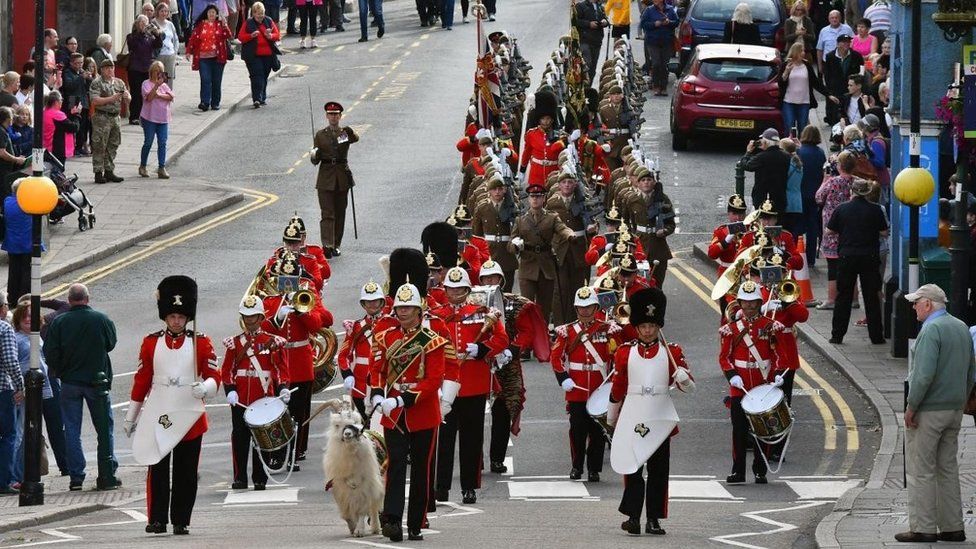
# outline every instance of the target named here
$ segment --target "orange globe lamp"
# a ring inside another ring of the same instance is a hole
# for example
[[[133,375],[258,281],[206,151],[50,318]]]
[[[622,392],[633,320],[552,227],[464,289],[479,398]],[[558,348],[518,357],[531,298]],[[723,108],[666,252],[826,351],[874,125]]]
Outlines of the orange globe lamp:
[[[56,186],[50,178],[43,176],[29,176],[21,179],[16,194],[16,199],[20,207],[25,213],[33,215],[45,215],[50,213],[58,203],[58,191]]]
[[[931,173],[927,170],[923,168],[917,168],[909,167],[900,171],[895,180],[893,186],[893,190],[896,198],[904,204],[910,206],[923,206],[930,200],[935,191],[935,181]]]

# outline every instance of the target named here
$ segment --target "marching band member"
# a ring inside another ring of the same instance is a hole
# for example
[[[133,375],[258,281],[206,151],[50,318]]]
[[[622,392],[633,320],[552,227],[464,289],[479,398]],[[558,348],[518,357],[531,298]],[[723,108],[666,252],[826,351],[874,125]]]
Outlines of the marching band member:
[[[623,345],[615,352],[615,370],[607,419],[610,426],[615,426],[611,455],[611,466],[624,476],[624,491],[618,510],[629,518],[620,527],[631,535],[639,535],[642,508],[647,507],[646,534],[665,535],[659,520],[667,517],[670,450],[670,438],[678,433],[678,418],[671,401],[670,390],[673,386],[683,392],[691,393],[696,387],[680,347],[672,342],[663,347],[660,331],[664,324],[667,300],[662,290],[651,288],[635,293],[631,301],[631,322],[637,330],[637,339]],[[647,465],[647,482],[643,479],[643,467]]]
[[[337,354],[338,364],[343,380],[344,389],[348,391],[356,408],[366,422],[368,418],[365,409],[365,403],[368,380],[370,351],[372,344],[375,324],[384,311],[386,300],[381,288],[374,281],[370,281],[362,287],[359,302],[366,314],[357,321],[348,320],[343,322],[345,336]]]
[[[737,252],[741,252],[755,244],[765,247],[771,245],[780,249],[787,258],[785,264],[789,270],[800,270],[803,266],[803,260],[798,253],[793,235],[787,230],[780,228],[777,235],[765,230],[769,227],[776,226],[778,215],[768,197],[759,208],[758,227],[744,234],[740,241]]]
[[[535,101],[534,114],[537,118],[538,125],[527,130],[524,137],[524,147],[521,162],[520,172],[523,176],[528,169],[527,185],[544,185],[549,175],[559,169],[558,158],[559,153],[567,146],[567,138],[557,138],[554,129],[554,124],[557,119],[558,101],[555,95],[550,91],[540,91],[535,94]],[[579,135],[578,130],[575,135]]]
[[[288,391],[288,368],[285,351],[286,340],[263,331],[261,326],[265,320],[265,309],[261,299],[253,295],[243,297],[239,307],[239,312],[244,329],[242,333],[223,341],[226,350],[221,369],[221,375],[228,403],[231,408],[232,428],[231,441],[234,478],[232,489],[241,490],[248,488],[247,474],[248,456],[251,455],[251,477],[256,491],[265,490],[267,475],[260,461],[257,448],[251,446],[251,432],[244,420],[244,409],[259,399],[270,396],[284,396]]]
[[[449,341],[454,349],[459,350],[460,388],[443,425],[440,427],[436,483],[436,496],[439,501],[447,500],[453,475],[455,439],[458,438],[460,475],[463,503],[468,504],[477,503],[475,489],[480,488],[484,432],[485,404],[492,387],[491,361],[507,350],[509,339],[500,316],[502,311],[486,310],[481,306],[465,303],[472,286],[466,270],[455,266],[446,272],[445,287],[449,303],[434,310],[432,314],[444,320],[450,333]]]
[[[472,218],[466,205],[458,205],[446,222],[457,230],[460,253],[460,259],[467,270],[471,278],[476,277],[480,269],[481,263],[491,258],[488,243],[483,237],[473,235],[471,227]],[[448,269],[454,265],[443,265]]]
[[[429,476],[441,418],[437,394],[444,375],[448,341],[422,325],[422,295],[414,284],[404,284],[396,291],[393,306],[398,325],[375,334],[370,364],[371,405],[382,409],[384,433],[389,459],[383,511],[381,517],[383,535],[395,542],[401,541],[407,464],[410,463],[410,489],[407,522],[409,540],[422,540],[421,527],[425,523],[429,493]]]
[[[664,192],[661,183],[655,180],[655,176],[646,167],[640,167],[635,172],[637,181],[635,190],[628,193],[625,205],[626,215],[634,226],[650,261],[658,260],[659,264],[652,274],[657,286],[662,289],[667,270],[667,264],[672,256],[666,237],[674,233],[676,226],[674,208],[670,199]]]
[[[741,404],[742,398],[747,391],[771,381],[778,387],[784,383],[783,371],[779,363],[775,347],[777,332],[783,329],[781,325],[762,315],[760,310],[763,300],[759,284],[751,280],[740,283],[736,298],[742,313],[741,318],[729,321],[720,328],[721,344],[719,355],[719,364],[730,385],[729,401],[732,426],[733,470],[727,478],[727,483],[745,483],[746,440],[750,435],[749,425]],[[757,445],[753,459],[752,468],[756,484],[767,484],[766,474],[768,466],[759,454],[763,450]]]
[[[308,437],[308,425],[304,424],[311,411],[311,387],[315,378],[312,347],[309,338],[318,331],[333,324],[333,316],[323,305],[320,297],[313,297],[311,307],[306,311],[295,310],[293,298],[296,292],[290,292],[284,295],[267,296],[263,301],[267,318],[262,327],[267,332],[284,338],[288,364],[290,385],[295,391],[282,397],[298,426],[297,438],[294,459],[299,462],[305,459]],[[293,255],[287,253],[275,266],[271,272],[278,277],[296,277],[300,285],[315,283]],[[300,470],[299,466],[295,465],[294,470]]]
[[[731,226],[741,223],[745,217],[746,207],[745,201],[738,194],[734,194],[729,197],[727,204],[727,223],[718,226],[713,232],[713,237],[707,251],[708,256],[718,262],[717,276],[721,276],[727,268],[731,266],[736,257],[738,250],[738,239],[741,235],[730,231]]]
[[[609,364],[616,348],[620,342],[616,334],[620,331],[620,325],[597,319],[599,304],[596,293],[591,287],[583,286],[576,291],[574,305],[576,309],[578,320],[558,327],[550,358],[557,381],[565,392],[570,424],[569,436],[572,464],[569,479],[576,480],[581,478],[585,459],[588,472],[588,482],[599,482],[603,463],[605,440],[601,427],[591,418],[586,410],[586,402],[592,392],[600,386],[612,368]]]
[[[647,257],[639,240],[633,236],[622,222],[614,202],[604,215],[607,229],[604,234],[596,235],[590,240],[590,244],[585,256],[586,263],[591,266],[596,265],[606,253],[612,256],[629,252],[633,253],[637,261],[645,261]],[[596,275],[600,275],[607,271],[612,265],[610,261],[605,261],[597,267]],[[623,242],[622,248],[617,248],[618,242]]]
[[[495,376],[500,387],[491,408],[491,434],[489,448],[489,461],[491,473],[507,473],[507,467],[504,463],[510,436],[517,436],[520,431],[520,416],[524,407],[525,393],[521,359],[522,349],[532,349],[541,363],[549,360],[548,330],[536,304],[517,294],[504,293],[505,330],[510,340],[509,348],[496,357],[497,368]],[[491,260],[482,265],[479,281],[481,285],[503,287],[506,279],[501,265]]]
[[[518,266],[518,257],[508,249],[508,244],[511,240],[511,233],[512,221],[502,221],[501,215],[507,190],[502,179],[498,177],[493,177],[486,182],[488,199],[481,202],[475,210],[472,223],[472,231],[474,235],[482,237],[488,244],[491,257],[497,265],[501,265],[504,275],[504,282],[503,291],[511,293],[515,279],[515,272]],[[517,210],[512,212],[517,215]]]
[[[558,266],[556,292],[554,296],[554,323],[565,324],[576,320],[575,308],[572,304],[574,300],[575,289],[589,278],[590,268],[585,259],[587,247],[587,236],[597,233],[596,223],[586,227],[582,208],[574,215],[574,201],[576,188],[579,183],[575,174],[560,170],[556,179],[557,191],[547,200],[546,209],[557,214],[566,226],[573,231],[574,239],[570,240],[560,239],[556,241],[554,250]]]
[[[320,258],[309,252],[305,243],[306,233],[303,220],[296,215],[292,218],[284,229],[282,238],[283,246],[279,247],[266,263],[268,271],[287,254],[292,254],[300,262],[302,267],[309,277],[315,284],[316,291],[320,296],[326,280],[331,277],[331,269],[323,254]]]
[[[164,533],[171,519],[174,535],[186,535],[196,497],[202,436],[209,428],[203,400],[215,396],[219,383],[219,373],[211,340],[205,335],[186,330],[187,321],[196,319],[197,287],[195,280],[185,276],[177,275],[164,278],[157,287],[157,305],[160,318],[167,327],[143,338],[139,354],[139,365],[134,377],[129,406],[124,423],[125,435],[133,438],[133,456],[139,464],[149,465],[147,476],[147,533]],[[170,481],[170,464],[172,460],[172,485]]]
[[[426,256],[426,260],[428,267],[429,275],[427,287],[427,293],[426,302],[428,309],[433,308],[447,303],[447,299],[443,284],[446,270],[438,254],[429,251]]]

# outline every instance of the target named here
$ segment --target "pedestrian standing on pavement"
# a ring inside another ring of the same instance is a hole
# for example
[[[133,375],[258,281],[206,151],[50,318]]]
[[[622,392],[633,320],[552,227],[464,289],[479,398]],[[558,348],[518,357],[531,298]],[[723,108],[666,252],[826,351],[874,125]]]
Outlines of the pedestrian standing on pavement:
[[[856,163],[856,157],[849,151],[843,151],[837,156],[836,167],[839,175],[827,177],[816,192],[815,197],[816,203],[820,205],[822,214],[822,226],[826,227],[837,207],[841,204],[848,201],[851,195],[851,189],[854,179],[852,173]],[[821,255],[827,262],[827,300],[816,307],[821,310],[833,309],[837,293],[837,282],[839,269],[838,260],[838,244],[839,236],[837,232],[824,231],[821,240]]]
[[[864,61],[861,55],[850,48],[852,38],[850,33],[843,33],[836,37],[836,47],[833,52],[828,53],[821,67],[824,84],[831,95],[840,98],[849,93],[849,77],[860,75]],[[836,124],[845,115],[845,111],[839,104],[829,100],[826,104],[826,112],[825,121],[831,125]]]
[[[779,77],[779,94],[786,132],[792,135],[799,135],[800,130],[808,125],[810,108],[816,108],[818,104],[814,93],[814,89],[828,97],[828,101],[839,101],[836,97],[830,96],[810,62],[805,57],[804,47],[802,43],[796,43],[789,48],[787,58]],[[801,2],[793,6],[801,6]]]
[[[31,325],[30,306],[29,302],[19,303],[14,310],[12,317],[11,324],[14,328],[20,372],[22,376],[26,376],[30,368],[30,331]],[[23,481],[24,471],[24,439],[25,403],[21,402],[17,407],[17,443],[15,453],[16,460],[13,477],[15,482],[19,483]],[[42,413],[50,434],[51,428],[47,418],[49,409],[56,404],[48,374],[48,369],[42,355],[39,368],[44,375],[44,380],[42,388]],[[51,440],[52,449],[59,445],[62,454],[64,454],[64,436],[62,423],[60,435],[60,441]],[[42,437],[41,448],[47,448]],[[46,451],[44,458],[46,463]]]
[[[76,105],[65,114],[63,107],[63,101],[60,91],[53,90],[44,98],[43,125],[43,147],[48,151],[61,163],[62,169],[66,169],[66,159],[73,157],[75,144],[74,135],[80,128],[80,117],[81,105]]]
[[[175,96],[166,83],[166,74],[163,63],[156,60],[151,66],[149,72],[149,77],[143,84],[141,91],[143,98],[143,104],[140,119],[144,135],[144,141],[141,151],[139,173],[140,177],[148,177],[147,165],[149,154],[155,138],[157,142],[158,179],[169,179],[169,175],[165,169],[169,122],[172,120],[172,105]]]
[[[973,385],[976,366],[972,341],[966,324],[945,311],[946,296],[943,290],[934,284],[926,284],[904,297],[913,304],[917,319],[923,323],[914,345],[913,359],[907,376],[908,392],[905,412],[906,472],[909,498],[908,515],[910,531],[896,534],[895,539],[900,542],[930,543],[938,541],[965,541],[957,455],[959,434],[964,407]]]
[[[123,102],[129,102],[131,98],[130,94],[123,81],[114,76],[115,63],[110,59],[102,60],[99,70],[99,76],[92,82],[89,92],[89,98],[94,107],[94,115],[92,119],[92,161],[95,178],[95,183],[102,184],[108,182],[121,182],[125,179],[114,174],[115,165],[114,161],[121,142],[121,123],[120,118]]]
[[[790,155],[790,163],[787,180],[786,207],[781,217],[783,228],[796,236],[803,233],[802,218],[802,191],[801,193],[803,170],[802,162],[797,153],[798,147],[796,139],[786,138],[780,141],[780,147]]]
[[[156,5],[154,18],[152,24],[161,36],[162,44],[155,59],[163,63],[167,86],[173,90],[176,76],[176,60],[179,47],[179,38],[176,27],[170,19],[170,6],[164,1],[160,1]]]
[[[84,56],[77,52],[70,55],[68,64],[64,68],[62,72],[62,85],[60,89],[64,102],[62,109],[67,113],[71,112],[76,106],[80,106],[78,113],[79,128],[75,135],[73,151],[65,151],[76,156],[85,156],[90,153],[87,146],[90,125],[88,91],[90,83],[90,75],[84,70]]]
[[[368,18],[368,12],[372,12],[373,16],[373,23],[377,28],[377,38],[382,38],[385,33],[385,26],[383,16],[382,0],[358,0],[358,7],[360,23],[361,35],[359,42],[364,42],[368,41],[368,29],[369,25]]]
[[[265,10],[262,2],[256,2],[251,6],[250,16],[242,27],[237,37],[243,43],[241,56],[248,68],[251,86],[251,93],[254,109],[266,105],[267,97],[267,82],[272,71],[280,69],[280,62],[277,57],[281,53],[276,44],[280,39],[280,34],[277,24],[265,15]]]
[[[872,182],[857,178],[850,187],[851,199],[837,206],[827,218],[825,240],[832,238],[837,240],[836,279],[836,300],[833,315],[831,344],[841,344],[849,326],[851,307],[855,297],[855,283],[859,280],[863,292],[869,337],[874,344],[885,344],[880,299],[881,286],[880,261],[880,242],[888,234],[888,222],[881,207],[868,201],[866,197],[872,192]]]
[[[355,184],[351,171],[348,166],[348,151],[351,144],[358,142],[358,136],[351,127],[339,125],[344,108],[338,102],[330,101],[325,104],[324,108],[328,122],[327,126],[315,134],[310,158],[312,163],[319,166],[316,187],[321,214],[320,223],[320,232],[324,251],[327,259],[341,255],[340,247],[343,239],[348,196]]]
[[[93,59],[95,63],[96,69],[100,67],[102,62],[107,59],[110,60],[114,60],[114,54],[112,53],[113,45],[113,40],[110,34],[101,34],[96,37],[95,46],[87,55]]]
[[[0,89],[0,106],[5,107],[13,107],[19,104],[15,94],[19,91],[20,74],[14,71],[9,71],[3,74],[2,85]]]
[[[19,297],[30,293],[30,278],[32,243],[32,217],[22,211],[16,198],[16,191],[19,185],[19,180],[13,184],[10,195],[5,198],[3,204],[3,219],[5,231],[1,248],[8,253],[8,264],[7,294],[10,298],[9,307],[15,307]],[[42,241],[42,250],[46,249]]]
[[[665,0],[652,0],[651,5],[646,8],[641,15],[640,26],[644,33],[645,41],[645,65],[651,78],[651,91],[657,96],[667,96],[668,72],[667,65],[673,54],[674,38],[674,29],[678,26],[679,20],[674,8],[665,4]],[[599,51],[596,55],[598,60]]]
[[[804,230],[806,243],[806,258],[808,267],[813,268],[816,262],[817,254],[822,226],[822,219],[815,197],[824,177],[823,167],[826,162],[826,156],[820,145],[822,138],[819,130],[814,124],[804,127],[800,135],[801,145],[797,153],[803,165],[803,176],[801,186],[802,206],[803,210],[801,223]]]
[[[69,487],[71,491],[81,490],[86,476],[86,461],[81,442],[82,405],[87,405],[97,437],[98,475],[96,485],[99,490],[117,489],[122,484],[115,475],[118,464],[114,454],[114,426],[110,396],[113,374],[109,354],[115,347],[117,340],[115,324],[103,313],[95,310],[89,305],[90,296],[88,288],[82,284],[72,284],[67,291],[71,309],[55,319],[49,327],[43,353],[52,374],[62,381],[61,405],[64,422],[70,482]]]
[[[750,141],[746,150],[746,154],[741,161],[745,170],[755,172],[754,185],[751,191],[751,196],[753,207],[758,209],[768,196],[772,203],[774,210],[778,212],[785,211],[786,203],[786,187],[790,163],[790,156],[778,146],[780,138],[778,131],[774,128],[769,128],[762,132],[758,140]]]
[[[23,167],[27,160],[22,156],[16,155],[13,143],[7,130],[11,127],[14,117],[14,111],[10,107],[2,106],[0,109],[0,196],[6,196],[10,194],[9,190],[8,181],[10,175]]]
[[[10,126],[8,130],[8,135],[12,142],[15,155],[27,157],[31,155],[33,143],[32,107],[24,105],[19,105],[13,108],[14,114],[14,121]]]
[[[301,17],[299,25],[299,29],[301,36],[299,45],[300,49],[305,49],[308,47],[317,48],[316,36],[318,30],[317,15],[322,4],[322,0],[295,0],[296,5],[300,12]],[[310,42],[306,45],[306,38],[310,36]]]
[[[599,64],[599,59],[604,36],[604,29],[608,27],[610,23],[605,14],[602,6],[598,0],[582,0],[575,5],[576,25],[580,39],[580,51],[585,62],[588,75],[587,86],[592,82]]]
[[[0,321],[0,495],[18,494],[18,490],[11,487],[12,477],[14,467],[16,436],[16,406],[24,401],[24,384],[17,358],[17,347],[13,328],[6,321]],[[0,289],[0,317],[5,318],[9,310],[5,293]]]
[[[611,24],[610,32],[611,38],[621,38],[625,36],[631,36],[631,6],[629,0],[608,0],[605,5],[605,12]]]
[[[127,68],[129,89],[134,91],[129,111],[129,124],[138,125],[142,104],[142,98],[138,91],[142,88],[142,84],[148,77],[149,68],[154,59],[154,51],[162,47],[163,41],[158,29],[149,25],[149,18],[143,14],[139,14],[133,23],[131,32],[126,37],[126,45],[129,51],[129,63]]]
[[[187,60],[192,59],[192,70],[200,71],[200,102],[197,108],[203,112],[220,109],[222,76],[228,59],[228,48],[227,41],[233,37],[225,19],[221,16],[217,7],[209,3],[196,20],[191,35],[186,43],[185,55]]]

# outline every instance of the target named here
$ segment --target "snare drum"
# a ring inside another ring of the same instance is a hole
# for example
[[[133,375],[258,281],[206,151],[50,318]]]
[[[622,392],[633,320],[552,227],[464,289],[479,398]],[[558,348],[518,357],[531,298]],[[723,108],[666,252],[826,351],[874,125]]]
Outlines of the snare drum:
[[[793,421],[792,413],[785,399],[784,393],[781,389],[770,384],[764,384],[750,390],[742,399],[741,405],[750,425],[750,429],[759,441],[773,444],[777,443],[790,431]]]
[[[250,429],[257,448],[263,451],[273,451],[287,446],[295,434],[295,422],[288,412],[287,407],[280,398],[264,397],[249,405],[244,413],[244,421]]]
[[[600,426],[608,440],[612,440],[613,434],[613,427],[608,424],[607,418],[610,401],[610,395],[612,386],[612,382],[606,382],[592,392],[586,403],[586,411],[596,423]]]

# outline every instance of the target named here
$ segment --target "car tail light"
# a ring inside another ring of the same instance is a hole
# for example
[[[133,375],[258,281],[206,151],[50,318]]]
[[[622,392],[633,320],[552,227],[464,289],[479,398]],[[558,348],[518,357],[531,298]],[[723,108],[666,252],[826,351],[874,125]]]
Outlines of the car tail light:
[[[785,39],[785,27],[781,26],[775,33],[773,43],[773,47],[779,51],[785,51],[786,46]]]
[[[682,47],[691,47],[693,44],[693,35],[692,28],[690,23],[686,21],[687,22],[682,22],[679,28],[679,40]]]
[[[779,98],[779,91],[778,87],[776,88],[772,88],[768,90],[767,91],[768,95],[773,98]]]
[[[689,80],[685,80],[680,84],[680,88],[683,93],[691,95],[699,95],[707,91],[707,88],[699,85]]]

